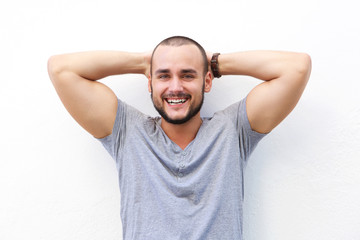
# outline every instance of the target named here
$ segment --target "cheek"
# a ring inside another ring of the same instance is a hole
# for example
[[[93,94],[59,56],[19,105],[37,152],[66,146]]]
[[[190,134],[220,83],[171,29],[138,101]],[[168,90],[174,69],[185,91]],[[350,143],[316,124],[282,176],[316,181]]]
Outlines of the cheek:
[[[196,82],[198,83],[193,83],[191,86],[190,85],[188,89],[190,90],[191,89],[193,94],[199,95],[199,94],[201,95],[204,89],[204,83],[202,82]]]
[[[162,83],[154,83],[154,81],[150,87],[152,91],[153,94],[156,95],[162,94],[166,89],[166,84]]]

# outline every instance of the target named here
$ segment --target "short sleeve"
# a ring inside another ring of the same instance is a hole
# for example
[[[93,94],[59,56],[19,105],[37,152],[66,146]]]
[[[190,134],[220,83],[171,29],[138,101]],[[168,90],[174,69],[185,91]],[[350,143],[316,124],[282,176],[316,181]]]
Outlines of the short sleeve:
[[[260,140],[268,134],[264,134],[254,131],[251,127],[248,118],[246,108],[246,98],[241,100],[241,101],[230,106],[225,110],[230,117],[232,121],[235,125],[239,140],[239,146],[241,154],[242,159],[246,162],[257,145]]]
[[[111,134],[103,138],[97,138],[102,144],[112,157],[113,159],[117,160],[119,152],[122,147],[125,140],[126,124],[126,116],[127,106],[125,103],[118,99],[118,103],[116,117]]]

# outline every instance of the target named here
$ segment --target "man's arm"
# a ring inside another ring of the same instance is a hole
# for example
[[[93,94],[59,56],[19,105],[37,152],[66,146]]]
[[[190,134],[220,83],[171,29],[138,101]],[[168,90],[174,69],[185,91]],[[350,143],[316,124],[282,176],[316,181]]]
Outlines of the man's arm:
[[[132,73],[146,74],[149,67],[149,58],[148,54],[132,53],[113,51],[95,51],[93,52],[87,52],[59,55],[51,57],[48,62],[48,70],[50,78],[61,100],[66,108],[75,120],[86,130],[95,137],[101,138],[111,134],[116,115],[117,107],[117,98],[111,89],[96,80],[112,75]]]
[[[302,53],[267,51],[250,51],[248,52],[240,52],[220,55],[218,59],[219,63],[219,72],[223,75],[248,75],[265,81],[257,86],[249,93],[246,104],[248,119],[253,130],[262,133],[268,133],[280,123],[294,108],[301,96],[309,78],[311,70],[311,58],[306,54]]]

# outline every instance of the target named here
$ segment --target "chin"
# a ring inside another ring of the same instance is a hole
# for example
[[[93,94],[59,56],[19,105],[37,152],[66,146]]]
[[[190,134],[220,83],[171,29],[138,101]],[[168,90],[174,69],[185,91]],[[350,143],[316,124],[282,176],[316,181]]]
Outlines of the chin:
[[[182,116],[174,116],[173,118],[168,115],[166,111],[166,107],[162,104],[153,99],[152,93],[151,92],[151,97],[153,104],[155,108],[162,118],[163,119],[167,122],[173,124],[182,124],[186,123],[194,117],[199,113],[203,103],[204,98],[203,94],[202,97],[201,102],[194,106],[189,106],[188,108]]]
[[[193,117],[189,115],[182,118],[172,118],[168,117],[165,113],[164,117],[162,114],[162,118],[167,122],[173,124],[183,124],[189,121],[189,120]]]

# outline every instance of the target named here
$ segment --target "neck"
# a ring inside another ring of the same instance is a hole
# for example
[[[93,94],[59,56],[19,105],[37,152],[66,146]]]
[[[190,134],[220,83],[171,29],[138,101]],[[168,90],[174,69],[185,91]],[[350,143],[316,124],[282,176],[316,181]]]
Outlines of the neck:
[[[181,124],[172,124],[162,119],[161,123],[161,127],[168,137],[182,149],[184,150],[189,143],[195,138],[198,131],[202,123],[202,121],[200,117],[200,113],[199,113],[185,123]]]

